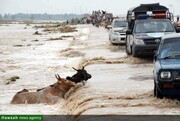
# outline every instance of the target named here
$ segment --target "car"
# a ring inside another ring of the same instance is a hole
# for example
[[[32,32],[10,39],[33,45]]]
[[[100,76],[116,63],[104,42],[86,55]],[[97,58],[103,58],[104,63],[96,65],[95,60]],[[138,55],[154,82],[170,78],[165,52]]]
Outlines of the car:
[[[154,58],[154,68],[153,72],[154,82],[154,96],[158,98],[169,97],[180,97],[180,34],[178,33],[173,33],[175,34],[171,34],[163,36],[162,38],[156,54]]]
[[[109,33],[109,39],[112,44],[125,44],[126,33],[127,27],[127,22],[122,20],[116,19],[114,20],[113,21],[110,28],[111,28],[110,32]]]
[[[170,20],[168,19],[152,19],[148,18],[150,19],[136,20],[134,23],[133,29],[126,32],[127,37],[126,38],[126,52],[128,55],[132,55],[134,57],[138,57],[146,55],[154,55],[157,49],[162,36],[172,33],[176,33],[176,30],[174,26]]]

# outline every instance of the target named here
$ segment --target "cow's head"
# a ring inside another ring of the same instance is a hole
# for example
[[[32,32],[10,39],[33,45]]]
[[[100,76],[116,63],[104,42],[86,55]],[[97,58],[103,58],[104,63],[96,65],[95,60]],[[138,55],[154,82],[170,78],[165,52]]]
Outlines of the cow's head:
[[[81,69],[75,69],[74,67],[72,68],[78,72],[73,76],[75,76],[81,79],[81,80],[85,80],[86,81],[92,77],[88,72],[87,74],[87,72],[84,68],[84,67]]]
[[[67,80],[63,78],[61,78],[57,73],[55,76],[58,81],[52,86],[59,89],[59,90],[68,91],[70,88],[75,86],[75,83]]]

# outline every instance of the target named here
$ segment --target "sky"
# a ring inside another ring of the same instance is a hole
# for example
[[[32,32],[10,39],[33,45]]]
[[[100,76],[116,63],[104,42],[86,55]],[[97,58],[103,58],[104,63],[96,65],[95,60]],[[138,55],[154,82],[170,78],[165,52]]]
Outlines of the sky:
[[[105,11],[113,13],[115,15],[127,14],[126,13],[129,8],[131,8],[137,6],[141,4],[150,3],[159,3],[169,8],[172,13],[174,13],[174,15],[180,15],[180,0],[0,0],[0,14],[11,13],[11,14],[20,13],[40,13],[57,14],[72,13],[79,14],[86,13],[90,13],[94,10],[105,10]]]

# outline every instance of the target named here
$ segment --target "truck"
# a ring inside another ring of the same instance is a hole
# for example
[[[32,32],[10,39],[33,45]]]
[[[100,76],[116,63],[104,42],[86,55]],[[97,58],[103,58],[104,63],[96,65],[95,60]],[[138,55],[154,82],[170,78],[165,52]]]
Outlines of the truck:
[[[153,72],[154,84],[154,96],[161,99],[164,97],[175,97],[179,98],[180,96],[180,46],[179,48],[180,42],[180,34],[178,33],[173,33],[175,34],[170,34],[163,36],[159,46],[156,54],[154,58],[154,68]]]
[[[176,29],[174,25],[172,24],[173,18],[173,14],[171,13],[170,12],[168,8],[159,4],[160,3],[154,3],[152,4],[142,4],[139,6],[128,10],[126,19],[128,24],[128,29],[126,32],[126,39],[125,43],[126,53],[135,57],[138,57],[146,55],[154,55],[158,47],[161,40],[161,37],[167,34],[179,32],[179,29]]]

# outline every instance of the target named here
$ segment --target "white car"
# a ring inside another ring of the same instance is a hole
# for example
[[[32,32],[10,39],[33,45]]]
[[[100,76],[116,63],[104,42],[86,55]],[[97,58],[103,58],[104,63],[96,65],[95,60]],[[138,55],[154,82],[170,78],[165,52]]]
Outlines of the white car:
[[[126,34],[127,26],[127,22],[122,20],[114,19],[116,20],[113,20],[112,24],[110,26],[111,29],[109,35],[109,39],[112,44],[125,44]]]

